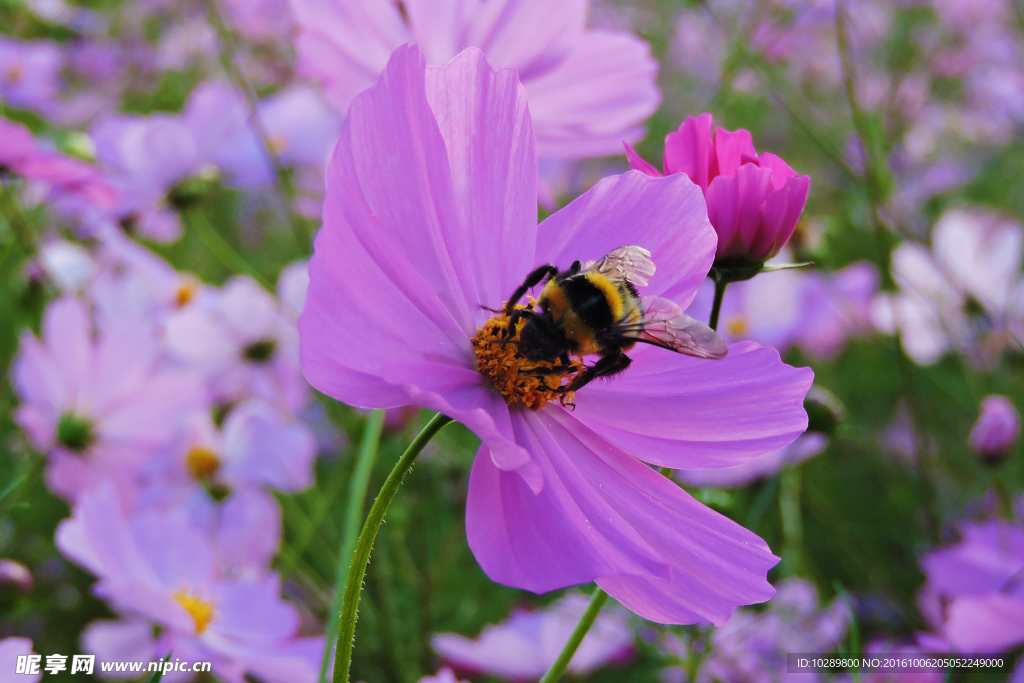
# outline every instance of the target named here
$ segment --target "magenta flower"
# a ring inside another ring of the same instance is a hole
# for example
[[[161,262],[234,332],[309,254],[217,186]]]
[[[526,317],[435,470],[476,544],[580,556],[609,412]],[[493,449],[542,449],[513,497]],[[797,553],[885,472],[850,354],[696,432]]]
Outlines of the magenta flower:
[[[243,683],[246,672],[268,683],[302,683],[314,681],[325,642],[320,638],[298,638],[299,616],[294,608],[280,599],[280,580],[274,573],[250,580],[227,577],[219,570],[222,548],[193,524],[183,507],[164,512],[146,511],[128,519],[107,486],[81,499],[72,518],[63,522],[57,530],[56,543],[63,553],[99,577],[92,590],[127,618],[120,622],[94,622],[84,635],[85,646],[101,658],[125,653],[126,640],[134,646],[133,656],[108,658],[159,659],[169,651],[185,660],[212,662],[215,678],[232,683]],[[154,638],[154,626],[160,635]]]
[[[1001,462],[1014,451],[1021,432],[1021,421],[1019,413],[1009,399],[1004,396],[987,396],[982,402],[980,414],[970,433],[969,442],[972,449],[984,462],[997,463]]]
[[[657,269],[643,288],[646,304],[669,312],[687,306],[712,264],[715,242],[699,189],[682,175],[658,180],[633,172],[606,180],[538,226],[536,222],[536,156],[526,94],[512,70],[493,70],[478,50],[467,50],[445,67],[428,67],[418,48],[398,49],[377,85],[354,100],[328,170],[323,227],[316,240],[306,306],[299,320],[303,371],[316,389],[359,408],[394,408],[414,403],[446,414],[468,426],[483,440],[470,477],[467,516],[468,543],[486,573],[500,583],[540,592],[595,580],[628,608],[647,618],[670,623],[723,622],[737,605],[766,600],[773,594],[764,574],[777,562],[762,539],[698,503],[644,462],[678,468],[727,466],[741,463],[791,442],[807,425],[801,402],[812,380],[812,371],[784,366],[776,352],[750,343],[735,345],[723,360],[709,361],[648,346],[631,352],[632,366],[613,380],[593,382],[575,394],[575,411],[559,404],[561,395],[529,370],[510,345],[490,343],[478,329],[501,323],[497,309],[540,263],[568,268],[573,261],[598,259],[628,242],[649,250]]]
[[[27,180],[39,182],[51,188],[56,192],[74,196],[93,207],[110,208],[119,200],[117,190],[103,176],[98,169],[82,161],[43,147],[38,143],[27,128],[22,125],[0,118],[0,137],[3,141],[0,151],[0,171],[6,170]]]
[[[993,519],[982,523],[967,523],[961,526],[962,540],[953,546],[930,552],[920,560],[928,581],[921,597],[922,610],[941,636],[958,652],[1003,652],[1024,642],[1024,583],[1021,578],[1024,567],[1024,525],[1014,521]]]
[[[486,627],[475,640],[453,633],[434,635],[431,642],[432,647],[446,662],[458,670],[497,677],[507,681],[532,681],[540,679],[556,660],[585,611],[589,601],[582,594],[570,594],[548,607],[534,611],[517,610],[502,624]],[[573,656],[568,670],[575,674],[583,674],[614,662],[624,661],[631,656],[634,636],[625,613],[609,611],[601,613]]]
[[[50,455],[49,484],[57,493],[72,500],[95,486],[106,476],[118,482],[122,495],[131,491],[131,478],[155,451],[171,442],[187,413],[204,405],[207,398],[199,381],[186,373],[163,368],[163,350],[151,324],[137,320],[125,320],[96,335],[85,304],[75,298],[64,298],[49,304],[44,315],[42,342],[26,331],[21,335],[21,349],[12,372],[13,385],[22,403],[14,415],[36,448]]]
[[[677,131],[666,136],[663,174],[641,158],[627,144],[626,151],[632,168],[653,176],[683,173],[700,187],[706,198],[709,219],[719,236],[715,264],[735,260],[740,263],[762,263],[778,253],[792,235],[806,202],[810,183],[809,176],[799,176],[782,159],[771,153],[757,154],[749,132],[743,129],[733,132],[719,128],[713,131],[712,114],[703,114],[695,118],[688,118]]]
[[[418,43],[431,64],[443,64],[467,47],[479,47],[496,66],[516,69],[528,96],[535,125],[539,155],[548,158],[581,158],[616,154],[624,140],[633,142],[643,137],[642,122],[657,108],[660,98],[655,82],[657,67],[646,44],[628,33],[585,28],[588,0],[569,0],[552,4],[544,0],[447,3],[442,6],[421,0],[398,4],[385,2],[368,5],[361,0],[290,0],[301,33],[298,38],[299,72],[324,84],[328,98],[339,111],[344,111],[355,96],[376,81],[393,50],[405,43]]]

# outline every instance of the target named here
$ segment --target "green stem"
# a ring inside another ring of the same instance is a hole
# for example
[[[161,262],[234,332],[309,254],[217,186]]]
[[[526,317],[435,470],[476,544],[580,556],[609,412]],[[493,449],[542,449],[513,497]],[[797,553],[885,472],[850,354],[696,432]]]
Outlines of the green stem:
[[[565,672],[578,648],[595,621],[600,611],[608,598],[608,594],[599,587],[597,587],[585,612],[557,659],[539,683],[553,683],[559,680]]]
[[[269,290],[273,290],[273,286],[265,280],[258,270],[229,243],[210,223],[200,208],[193,208],[186,211],[189,225],[195,232],[210,252],[226,267],[232,271],[240,271],[248,274],[254,278],[260,285]]]
[[[208,14],[220,40],[221,48],[220,53],[222,64],[229,77],[244,95],[249,111],[250,123],[264,154],[275,174],[274,193],[278,201],[283,220],[303,249],[308,250],[310,235],[299,232],[299,228],[294,224],[290,210],[289,196],[292,190],[291,183],[275,152],[269,135],[259,115],[257,93],[238,66],[237,47],[238,40],[222,11],[217,0],[204,0]]]
[[[714,297],[712,308],[709,319],[709,325],[713,330],[717,330],[721,308],[728,282],[722,280],[714,279],[715,286]]]
[[[338,558],[334,597],[326,630],[328,641],[325,648],[319,679],[320,683],[326,683],[330,662],[330,654],[333,644],[331,635],[337,632],[345,590],[345,583],[355,546],[370,479],[378,451],[384,423],[385,414],[384,410],[374,410],[370,415],[366,422],[354,472],[350,483],[347,509],[341,547]]]
[[[362,586],[373,545],[385,515],[402,481],[425,446],[443,427],[452,422],[452,418],[436,413],[402,455],[387,478],[372,506],[357,540],[347,577],[337,636],[333,683],[349,683],[350,671],[358,607]]]

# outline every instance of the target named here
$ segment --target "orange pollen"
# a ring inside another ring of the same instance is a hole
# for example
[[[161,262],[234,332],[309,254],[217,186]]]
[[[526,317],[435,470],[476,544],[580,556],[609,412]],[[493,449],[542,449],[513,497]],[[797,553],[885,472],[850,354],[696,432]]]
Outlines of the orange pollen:
[[[193,279],[189,278],[182,281],[175,293],[175,307],[180,308],[185,306],[193,300],[198,290],[198,283]]]
[[[580,360],[573,359],[568,367],[544,361],[532,361],[520,356],[518,349],[520,334],[527,321],[520,319],[512,336],[506,338],[510,318],[503,313],[486,322],[472,339],[477,359],[476,366],[478,371],[490,380],[495,389],[504,397],[508,405],[522,404],[533,410],[539,410],[552,400],[557,400],[563,405],[572,402],[573,393],[562,390],[584,367]],[[517,311],[532,307],[534,302],[531,298],[529,306],[516,305]]]
[[[21,81],[24,76],[24,68],[19,64],[12,64],[6,71],[5,76],[7,83],[15,84]]]
[[[213,618],[214,614],[214,604],[191,593],[186,589],[182,589],[172,594],[172,596],[192,617],[194,621],[197,635],[203,633]]]
[[[217,473],[221,466],[221,462],[216,452],[205,446],[198,445],[190,448],[187,453],[185,459],[187,468],[197,480],[209,480]]]

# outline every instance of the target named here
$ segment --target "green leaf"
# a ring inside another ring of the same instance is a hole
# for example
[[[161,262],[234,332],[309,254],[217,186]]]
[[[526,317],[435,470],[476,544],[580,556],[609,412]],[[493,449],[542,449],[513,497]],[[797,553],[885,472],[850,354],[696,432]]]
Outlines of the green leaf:
[[[163,665],[160,670],[153,673],[148,677],[144,683],[159,683],[164,675]],[[173,653],[169,651],[163,660],[161,660],[162,665],[165,664],[169,661]]]

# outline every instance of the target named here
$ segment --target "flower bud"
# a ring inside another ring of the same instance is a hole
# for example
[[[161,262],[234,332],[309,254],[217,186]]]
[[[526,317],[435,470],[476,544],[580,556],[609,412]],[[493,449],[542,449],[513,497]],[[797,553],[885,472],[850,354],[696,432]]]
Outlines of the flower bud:
[[[9,591],[23,594],[27,593],[31,590],[33,583],[33,577],[27,568],[20,563],[9,559],[0,559],[0,590],[5,592]]]
[[[1011,402],[1004,396],[992,395],[982,401],[980,414],[970,433],[969,442],[973,451],[984,464],[994,466],[1001,464],[1015,449],[1021,430],[1020,416]]]
[[[626,151],[632,168],[653,176],[684,173],[700,187],[706,198],[709,219],[719,237],[714,266],[730,281],[747,279],[757,273],[763,263],[777,254],[793,234],[806,202],[810,181],[809,175],[799,176],[781,158],[769,153],[758,155],[748,130],[730,131],[719,128],[713,132],[713,117],[708,113],[686,120],[677,131],[667,135],[662,174],[641,158],[627,145]]]

